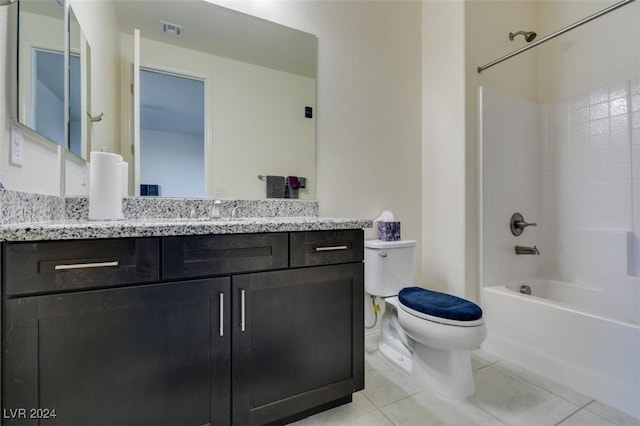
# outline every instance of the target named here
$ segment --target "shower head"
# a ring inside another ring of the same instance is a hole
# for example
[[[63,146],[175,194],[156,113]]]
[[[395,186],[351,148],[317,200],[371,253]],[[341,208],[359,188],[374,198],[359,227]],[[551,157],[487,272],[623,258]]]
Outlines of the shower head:
[[[0,6],[4,6],[12,4],[17,0],[0,0]]]
[[[536,38],[537,34],[535,32],[529,31],[531,32],[523,31],[519,31],[514,33],[509,32],[509,38],[512,42],[514,40],[515,36],[519,35],[523,35],[528,43],[531,42]]]

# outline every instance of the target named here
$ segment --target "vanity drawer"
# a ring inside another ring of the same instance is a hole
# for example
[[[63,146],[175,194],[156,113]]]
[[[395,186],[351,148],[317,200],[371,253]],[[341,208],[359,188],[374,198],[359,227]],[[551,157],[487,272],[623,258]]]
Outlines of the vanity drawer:
[[[30,243],[6,243],[4,257],[6,288],[6,294],[10,296],[63,291],[159,281],[159,238],[147,238],[125,239],[57,241]]]
[[[290,235],[290,267],[296,267],[322,265],[344,263],[362,261],[364,256],[364,230],[337,230],[335,231],[324,231],[292,232]]]
[[[163,279],[169,279],[210,276],[253,271],[287,268],[288,264],[288,237],[286,233],[264,233],[260,234],[246,234],[163,237],[162,260],[162,267]]]

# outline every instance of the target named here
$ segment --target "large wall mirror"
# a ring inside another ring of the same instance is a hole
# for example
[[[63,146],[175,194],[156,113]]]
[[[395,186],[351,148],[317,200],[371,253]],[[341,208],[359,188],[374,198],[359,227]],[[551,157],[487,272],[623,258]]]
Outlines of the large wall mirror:
[[[22,1],[18,3],[19,12],[18,31],[18,106],[17,117],[19,122],[59,145],[67,147],[65,124],[65,54],[65,3],[52,0],[35,1]]]
[[[86,126],[86,119],[81,113],[81,103],[82,93],[87,90],[86,83],[83,87],[82,76],[88,74],[86,56],[88,49],[81,44],[85,42],[74,14],[66,6],[64,0],[30,0],[19,2],[18,26],[17,101],[17,118],[18,122],[79,157],[85,158],[88,145],[87,135],[82,133],[81,128]]]
[[[315,199],[315,123],[317,52],[317,38],[309,34],[200,0],[165,1],[71,0],[71,6],[90,47],[90,100],[82,99],[93,114],[105,113],[102,121],[90,124],[91,150],[97,150],[104,146],[123,155],[130,167],[130,194],[137,194],[141,185],[156,185],[160,196],[192,196],[265,198],[267,185],[258,175],[298,176],[307,178],[307,188],[299,192],[300,198]],[[139,86],[132,85],[138,78],[133,73],[139,67]],[[100,133],[100,129],[115,127],[114,131]]]

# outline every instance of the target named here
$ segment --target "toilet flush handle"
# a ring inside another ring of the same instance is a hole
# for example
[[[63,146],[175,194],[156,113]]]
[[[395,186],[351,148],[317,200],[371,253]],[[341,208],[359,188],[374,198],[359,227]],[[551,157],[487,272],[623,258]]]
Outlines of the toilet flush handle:
[[[389,255],[388,254],[386,251],[382,251],[378,253],[378,256],[385,258]]]

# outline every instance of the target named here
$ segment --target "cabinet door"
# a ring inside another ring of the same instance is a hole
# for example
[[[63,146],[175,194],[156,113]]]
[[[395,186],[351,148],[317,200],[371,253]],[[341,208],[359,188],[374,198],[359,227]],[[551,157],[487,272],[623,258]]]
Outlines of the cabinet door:
[[[363,263],[315,267],[232,276],[233,307],[232,312],[233,330],[232,353],[233,423],[255,425],[264,424],[286,418],[291,419],[303,412],[309,413],[315,408],[342,400],[348,402],[353,391],[362,388],[364,383],[363,286]]]
[[[20,419],[19,412],[6,410],[26,408],[29,416],[29,409],[54,410],[57,417],[40,422],[49,425],[217,425],[229,424],[230,398],[229,356],[230,342],[230,278],[220,278],[145,286],[10,299],[6,301],[4,328],[3,403],[5,424],[39,424],[37,419]]]

